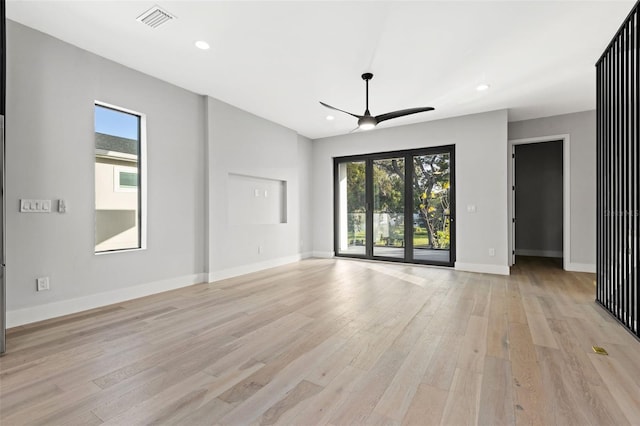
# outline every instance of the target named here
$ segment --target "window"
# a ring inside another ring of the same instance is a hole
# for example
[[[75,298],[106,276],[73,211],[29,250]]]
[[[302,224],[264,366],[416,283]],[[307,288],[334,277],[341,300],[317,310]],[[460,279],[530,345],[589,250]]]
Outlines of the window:
[[[145,129],[145,115],[114,106],[96,102],[95,107],[95,253],[102,253],[145,248],[145,226],[146,203],[144,179]]]
[[[120,166],[116,166],[114,169],[114,192],[136,192],[138,189],[138,172],[137,168]]]

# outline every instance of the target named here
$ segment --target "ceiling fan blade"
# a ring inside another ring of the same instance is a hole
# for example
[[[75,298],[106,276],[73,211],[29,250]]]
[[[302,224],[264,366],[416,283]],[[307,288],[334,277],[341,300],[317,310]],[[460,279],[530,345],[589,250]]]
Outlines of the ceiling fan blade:
[[[327,108],[342,112],[350,115],[357,118],[360,118],[361,116],[345,111],[332,106],[322,102],[320,102],[320,104]]]
[[[375,117],[377,123],[387,120],[405,116],[417,113],[431,111],[435,109],[431,107],[419,107],[417,108],[411,108],[392,112],[379,115]]]

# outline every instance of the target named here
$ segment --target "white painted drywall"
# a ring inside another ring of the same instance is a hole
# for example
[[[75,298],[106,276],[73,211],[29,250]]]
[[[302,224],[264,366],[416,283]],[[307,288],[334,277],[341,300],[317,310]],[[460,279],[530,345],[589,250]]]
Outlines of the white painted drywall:
[[[372,131],[315,140],[313,146],[313,206],[314,252],[321,257],[333,254],[333,157],[455,144],[456,148],[456,214],[457,226],[456,235],[457,253],[456,268],[463,269],[508,274],[507,205],[507,110],[500,110],[486,113],[391,128],[379,128]],[[476,205],[476,213],[467,213],[467,205]],[[489,256],[489,248],[495,248],[495,256]]]
[[[287,206],[285,181],[241,175],[230,173],[228,177],[228,187],[227,202],[229,223],[233,225],[247,225],[278,224],[287,222],[286,214]]]
[[[313,189],[312,184],[313,180],[312,169],[312,141],[304,136],[298,135],[298,158],[297,163],[299,190],[300,219],[298,224],[300,241],[299,242],[299,250],[303,258],[311,256],[313,249],[313,232],[312,197]]]
[[[305,168],[306,164],[299,164],[298,139],[296,132],[212,98],[207,98],[207,111],[209,133],[208,137],[209,175],[209,279],[212,281],[260,269],[267,265],[285,263],[300,257],[300,223],[299,167]],[[243,175],[286,182],[287,223],[268,224],[252,223],[241,223],[229,217],[229,205],[241,204],[242,200],[233,200],[244,195],[229,190],[229,174]]]
[[[596,253],[596,218],[595,214],[596,192],[596,114],[594,110],[583,112],[508,123],[509,140],[513,140],[542,137],[550,135],[569,134],[571,142],[570,159],[570,192],[571,196],[570,205],[570,221],[571,225],[570,238],[570,255],[569,264],[577,265],[581,270],[595,269]]]
[[[7,31],[7,248],[7,305],[10,320],[18,310],[48,305],[60,307],[46,311],[53,315],[67,313],[75,308],[84,309],[96,303],[109,303],[119,299],[98,295],[124,289],[138,289],[129,293],[133,297],[153,288],[149,283],[162,283],[157,289],[165,289],[195,280],[204,272],[205,222],[205,138],[204,101],[202,97],[97,56],[9,20]],[[145,113],[147,117],[148,175],[147,250],[101,255],[94,255],[94,100],[98,100]],[[19,198],[66,199],[68,213],[26,214],[17,212]],[[36,277],[50,276],[51,291],[36,292]],[[31,311],[20,316],[22,322],[34,319]]]

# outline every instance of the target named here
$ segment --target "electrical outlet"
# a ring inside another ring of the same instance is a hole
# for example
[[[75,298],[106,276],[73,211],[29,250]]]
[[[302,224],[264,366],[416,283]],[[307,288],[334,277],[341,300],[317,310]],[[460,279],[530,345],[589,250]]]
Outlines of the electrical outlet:
[[[489,256],[493,256],[491,257],[495,256],[495,249],[493,248],[489,248],[488,253],[489,251]]]
[[[49,277],[39,277],[41,278],[37,278],[37,291],[48,291],[50,288]]]
[[[258,254],[261,254],[263,249],[261,245],[259,245],[258,248]]]

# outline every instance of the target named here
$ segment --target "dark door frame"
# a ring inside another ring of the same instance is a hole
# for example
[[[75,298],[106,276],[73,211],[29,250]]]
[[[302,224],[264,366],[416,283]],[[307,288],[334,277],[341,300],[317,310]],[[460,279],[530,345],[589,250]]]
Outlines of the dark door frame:
[[[343,257],[429,265],[453,267],[456,259],[456,216],[455,193],[455,145],[441,146],[397,151],[393,151],[338,157],[334,157],[334,252],[336,257]],[[413,160],[414,156],[440,154],[448,153],[450,157],[449,169],[450,173],[450,237],[449,262],[417,260],[413,258]],[[404,258],[398,258],[374,255],[373,246],[373,161],[377,160],[395,158],[403,157],[405,161],[405,179],[404,192],[405,208],[404,212],[405,216],[404,238],[405,242],[405,254]],[[339,252],[339,225],[340,221],[339,214],[339,164],[348,162],[365,162],[365,170],[366,238],[365,254],[347,254]]]

